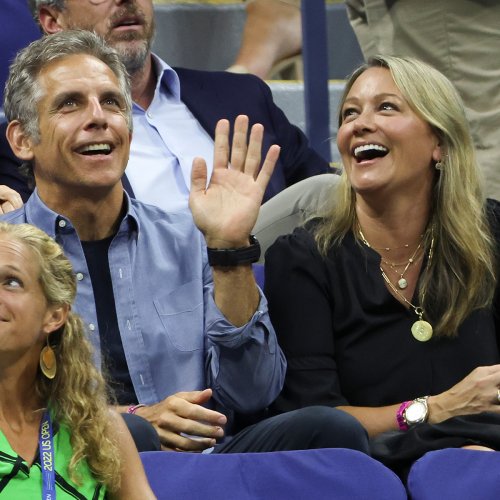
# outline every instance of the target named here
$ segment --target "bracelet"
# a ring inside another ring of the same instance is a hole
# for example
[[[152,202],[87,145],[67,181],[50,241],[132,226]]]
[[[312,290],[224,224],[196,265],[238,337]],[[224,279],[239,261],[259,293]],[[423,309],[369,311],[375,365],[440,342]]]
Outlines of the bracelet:
[[[137,410],[137,409],[147,406],[144,404],[135,404],[137,405],[132,405],[128,407],[127,412],[129,414],[135,414]]]
[[[207,247],[208,262],[210,266],[224,266],[226,267],[250,264],[258,261],[260,257],[261,251],[260,245],[257,239],[254,235],[250,235],[249,238],[250,245],[246,247],[221,249]]]
[[[404,417],[404,413],[407,408],[413,401],[406,401],[401,404],[398,409],[396,414],[396,418],[398,426],[401,431],[406,431],[410,428],[409,427]]]

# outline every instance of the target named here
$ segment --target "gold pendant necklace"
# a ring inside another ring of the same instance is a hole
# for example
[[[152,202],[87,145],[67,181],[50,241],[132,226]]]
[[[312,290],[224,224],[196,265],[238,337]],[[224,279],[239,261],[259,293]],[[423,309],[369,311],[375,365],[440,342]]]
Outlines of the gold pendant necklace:
[[[415,250],[406,263],[398,264],[392,263],[382,258],[382,262],[388,265],[394,272],[400,276],[400,278],[397,283],[398,283],[398,287],[402,290],[408,287],[408,283],[404,276],[404,275],[412,264],[415,262],[415,259],[422,245],[421,241]],[[402,272],[397,271],[395,267],[400,267],[406,265],[405,266]],[[364,236],[361,237],[364,238]]]
[[[387,284],[393,291],[398,296],[409,306],[410,306],[418,317],[418,320],[414,322],[411,328],[412,336],[418,341],[425,342],[431,339],[433,334],[433,329],[431,324],[423,319],[424,311],[423,309],[412,304],[392,283],[389,279],[381,266],[379,266],[383,278]],[[426,267],[430,264],[433,255],[434,237],[431,235],[431,240]],[[361,239],[366,246],[371,247],[364,236],[358,223],[358,231]],[[421,243],[411,258],[413,259],[421,245]],[[405,286],[401,287],[398,281],[398,285],[403,289],[407,287],[407,282]],[[403,273],[405,273],[410,264],[409,262]],[[404,279],[402,275],[400,279]]]
[[[383,277],[386,282],[395,293],[407,304],[413,309],[415,313],[418,317],[418,320],[414,322],[411,328],[411,332],[414,338],[419,341],[425,342],[431,339],[433,334],[433,329],[431,324],[423,319],[424,312],[422,308],[414,305],[409,301],[406,298],[392,283],[387,276],[381,266],[380,269]]]

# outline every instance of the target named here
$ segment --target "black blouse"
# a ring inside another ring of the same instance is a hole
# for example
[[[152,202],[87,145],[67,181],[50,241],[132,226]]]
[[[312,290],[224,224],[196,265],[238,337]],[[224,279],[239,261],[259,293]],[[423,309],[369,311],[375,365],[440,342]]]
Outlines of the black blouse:
[[[332,249],[326,259],[320,255],[310,231],[299,227],[291,234],[279,238],[266,254],[265,293],[268,299],[271,319],[288,361],[288,367],[284,389],[274,405],[274,411],[282,412],[310,405],[326,405],[383,406],[445,391],[469,374],[475,367],[500,363],[500,324],[494,312],[498,310],[498,297],[491,309],[473,312],[461,326],[455,338],[433,338],[427,342],[419,342],[411,335],[411,326],[418,318],[412,309],[408,309],[390,294],[380,271],[380,255],[373,250],[357,242],[352,234],[348,234],[339,248]],[[500,220],[500,203],[489,204],[494,221]],[[494,227],[496,242],[500,239],[495,222]],[[417,304],[417,290],[411,303]]]

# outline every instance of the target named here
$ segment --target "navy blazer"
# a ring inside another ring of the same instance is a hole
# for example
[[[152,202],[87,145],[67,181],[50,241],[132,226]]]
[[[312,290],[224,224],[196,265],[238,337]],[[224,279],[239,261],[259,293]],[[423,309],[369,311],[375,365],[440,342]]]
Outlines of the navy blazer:
[[[227,118],[232,123],[238,114],[247,114],[250,119],[250,124],[261,123],[264,127],[263,151],[266,152],[273,143],[281,146],[281,154],[265,194],[264,202],[288,186],[308,177],[330,171],[327,161],[309,147],[307,139],[300,129],[290,123],[282,111],[274,104],[269,87],[258,77],[251,75],[241,75],[224,72],[212,72],[175,68],[181,82],[181,98],[209,135],[213,138],[217,121],[222,118]],[[0,126],[0,184],[4,184],[18,191],[25,202],[32,190],[27,184],[26,180],[18,170],[20,162],[13,154],[5,136],[6,123]],[[123,182],[125,189],[134,197],[133,191],[128,180],[124,174]]]

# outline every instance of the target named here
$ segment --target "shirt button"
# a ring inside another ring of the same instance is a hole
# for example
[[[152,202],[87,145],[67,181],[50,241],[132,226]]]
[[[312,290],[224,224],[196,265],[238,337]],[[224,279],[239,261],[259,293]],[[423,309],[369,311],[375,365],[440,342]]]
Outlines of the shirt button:
[[[82,281],[84,278],[84,277],[83,273],[79,272],[76,275],[76,277],[78,281]]]
[[[90,323],[89,326],[90,331],[95,331],[95,325],[92,323]]]
[[[147,113],[147,117],[151,119],[153,118],[153,117],[152,113],[148,111]]]
[[[58,225],[61,229],[62,228],[66,227],[66,223],[67,224],[65,220],[61,219],[60,221],[59,219]]]

